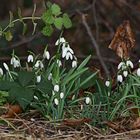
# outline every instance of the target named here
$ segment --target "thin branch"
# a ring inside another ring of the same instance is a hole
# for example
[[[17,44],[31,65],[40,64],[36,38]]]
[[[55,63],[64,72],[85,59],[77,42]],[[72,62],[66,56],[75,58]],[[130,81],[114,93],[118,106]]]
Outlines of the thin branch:
[[[93,36],[89,26],[86,20],[85,15],[81,13],[78,11],[78,14],[79,12],[82,17],[82,22],[87,32],[89,37],[90,37],[91,42],[93,45],[96,51],[97,57],[98,57],[101,64],[107,77],[109,77],[110,74],[108,70],[106,65],[105,64],[103,60],[100,52],[99,47],[94,37]]]

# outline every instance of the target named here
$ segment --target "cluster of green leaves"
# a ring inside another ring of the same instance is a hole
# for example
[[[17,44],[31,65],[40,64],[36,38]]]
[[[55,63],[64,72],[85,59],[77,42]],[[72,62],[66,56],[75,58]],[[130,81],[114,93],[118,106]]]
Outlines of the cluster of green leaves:
[[[20,104],[20,106],[24,109],[26,108],[28,104],[32,101],[34,93],[34,86],[33,86],[35,82],[35,76],[34,72],[22,71],[20,71],[16,73],[11,73],[12,77],[13,77],[12,82],[9,76],[7,74],[3,76],[3,78],[0,82],[0,87],[1,91],[9,93],[8,94],[8,101],[12,103],[16,103]]]
[[[62,30],[63,26],[64,27],[67,29],[71,27],[72,25],[71,19],[69,17],[67,13],[62,13],[60,6],[56,4],[53,4],[49,2],[48,1],[47,6],[48,6],[46,12],[44,12],[42,16],[42,20],[44,21],[45,25],[45,26],[42,31],[42,33],[46,36],[51,36],[54,30],[53,26],[55,26],[57,29]]]

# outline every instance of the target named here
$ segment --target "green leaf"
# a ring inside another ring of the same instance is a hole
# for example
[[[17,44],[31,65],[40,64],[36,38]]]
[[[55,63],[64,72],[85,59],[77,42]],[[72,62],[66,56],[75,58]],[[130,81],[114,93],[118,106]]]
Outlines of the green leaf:
[[[66,14],[63,14],[63,22],[64,26],[66,29],[72,27],[72,23],[70,18],[69,18],[68,14],[64,13]]]
[[[61,9],[59,5],[55,4],[54,3],[51,7],[52,13],[56,16],[60,15],[61,13]]]
[[[52,14],[52,11],[50,10],[48,10],[44,13],[43,13],[42,17],[41,17],[43,21],[47,24],[51,24],[54,23],[54,18]]]
[[[51,25],[46,25],[43,29],[42,31],[43,35],[47,36],[51,36],[53,32],[53,29]]]
[[[63,21],[64,20],[60,17],[58,18],[56,18],[54,22],[55,27],[60,30],[62,29]]]
[[[30,84],[29,83],[33,80],[35,75],[34,74],[33,72],[21,71],[20,73],[19,71],[19,75],[18,79],[20,83],[22,86],[26,86]]]
[[[1,81],[0,82],[0,90],[3,91],[8,91],[9,90],[16,85],[18,85],[14,82],[11,82],[7,80],[3,80]]]
[[[6,31],[8,32],[5,32],[5,37],[7,41],[11,41],[13,37],[11,32],[10,31]]]
[[[25,109],[29,103],[33,100],[33,97],[34,93],[32,89],[25,88],[20,86],[17,86],[13,88],[9,91],[9,100],[12,101],[17,101],[23,109]]]

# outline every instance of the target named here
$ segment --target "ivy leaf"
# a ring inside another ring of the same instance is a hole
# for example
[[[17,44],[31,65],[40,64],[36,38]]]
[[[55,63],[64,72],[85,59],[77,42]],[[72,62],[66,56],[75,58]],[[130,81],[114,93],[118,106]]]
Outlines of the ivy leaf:
[[[15,86],[17,87],[13,87],[9,92],[9,100],[12,101],[17,101],[22,108],[25,109],[30,102],[32,101],[34,93],[32,89],[26,88],[19,86]]]
[[[60,30],[62,29],[63,21],[64,20],[60,17],[58,18],[56,18],[54,22],[55,27]]]
[[[72,27],[72,23],[68,15],[69,14],[64,13],[66,14],[63,14],[63,23],[65,28],[67,29],[71,27]]]
[[[43,35],[47,36],[51,36],[53,32],[53,29],[51,25],[46,25],[43,29],[42,31]]]
[[[59,5],[55,4],[54,3],[51,7],[52,13],[56,16],[60,15],[61,13],[61,9]]]
[[[43,17],[41,17],[43,21],[47,24],[52,24],[54,22],[54,18],[51,10],[47,10],[42,16]]]
[[[18,79],[20,83],[23,87],[29,85],[29,84],[32,80],[33,78],[34,80],[34,73],[33,72],[21,71],[20,73],[19,71],[19,75]]]
[[[11,41],[13,37],[11,32],[10,31],[6,31],[8,32],[5,32],[5,37],[7,41]]]

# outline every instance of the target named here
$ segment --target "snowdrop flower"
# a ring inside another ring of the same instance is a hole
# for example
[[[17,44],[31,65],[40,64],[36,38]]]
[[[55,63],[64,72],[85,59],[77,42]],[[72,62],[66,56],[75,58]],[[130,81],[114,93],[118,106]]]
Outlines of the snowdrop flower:
[[[9,71],[9,67],[8,66],[4,61],[3,65],[6,70]]]
[[[75,60],[73,61],[72,62],[72,68],[77,67],[77,61]]]
[[[109,87],[110,85],[110,81],[106,81],[105,83],[106,87]]]
[[[37,60],[34,66],[36,67],[34,68],[44,68],[44,66],[42,62],[43,61]]]
[[[41,75],[38,75],[36,78],[37,83],[40,83],[41,81]]]
[[[34,99],[39,100],[37,96],[34,96]]]
[[[0,73],[1,77],[3,74],[3,70],[4,69],[0,68]]]
[[[57,58],[57,63],[59,67],[62,66],[62,62],[58,59]]]
[[[117,77],[117,81],[121,83],[122,83],[123,79],[122,75],[118,75]]]
[[[46,48],[44,51],[43,58],[49,60],[50,58],[50,54],[48,50],[47,52]]]
[[[16,60],[15,56],[14,58],[13,56],[10,61],[10,64],[13,65]]]
[[[33,59],[33,55],[29,54],[31,55],[28,55],[27,62],[30,63],[28,62],[33,62],[34,58]]]
[[[140,63],[140,58],[138,62]]]
[[[91,102],[91,99],[88,97],[87,96],[85,101],[87,105],[88,104]]]
[[[54,87],[54,91],[58,92],[59,90],[59,85],[55,85]]]
[[[71,61],[73,59],[73,55],[69,52],[67,52],[66,56],[66,60],[69,60],[70,57]]]
[[[48,77],[48,80],[51,80],[52,76],[52,73],[50,73]]]
[[[20,67],[20,61],[16,59],[13,64],[14,69],[15,68]]]
[[[122,68],[124,65],[125,67],[125,63],[124,62],[120,62],[118,66],[118,70]]]
[[[66,43],[66,40],[62,37],[58,39],[55,44],[57,46],[61,43]]]
[[[54,100],[55,105],[58,105],[59,103],[59,101],[56,97]]]
[[[128,76],[128,71],[123,71],[123,76],[126,77]]]
[[[138,68],[137,71],[137,75],[140,76],[140,68]]]
[[[62,91],[60,94],[60,98],[63,99],[64,95],[64,93]]]
[[[126,60],[126,65],[131,67],[132,69],[134,66],[132,62],[133,61],[128,60],[127,62]]]

